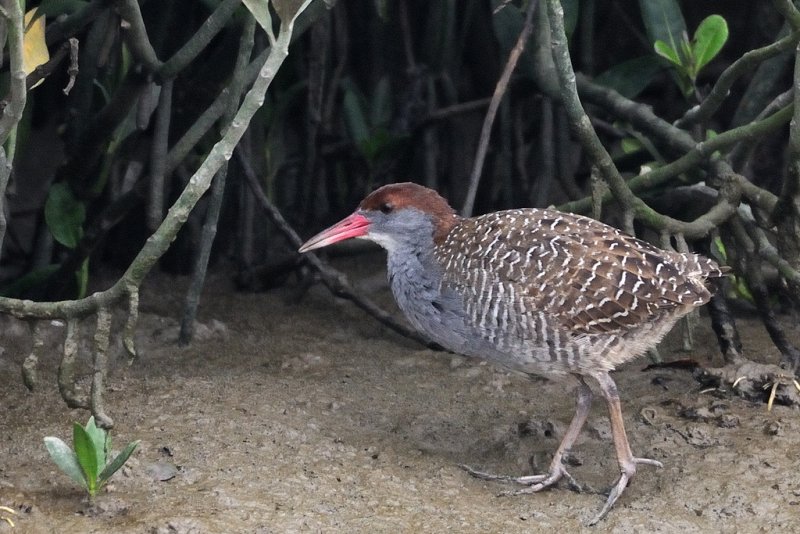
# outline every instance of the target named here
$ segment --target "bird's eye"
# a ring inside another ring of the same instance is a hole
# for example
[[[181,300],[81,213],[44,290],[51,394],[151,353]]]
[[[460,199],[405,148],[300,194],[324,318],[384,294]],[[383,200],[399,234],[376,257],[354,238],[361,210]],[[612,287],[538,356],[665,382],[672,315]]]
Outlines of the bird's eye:
[[[383,202],[379,207],[379,209],[382,213],[387,214],[391,213],[394,209],[394,205],[392,203],[388,202]]]

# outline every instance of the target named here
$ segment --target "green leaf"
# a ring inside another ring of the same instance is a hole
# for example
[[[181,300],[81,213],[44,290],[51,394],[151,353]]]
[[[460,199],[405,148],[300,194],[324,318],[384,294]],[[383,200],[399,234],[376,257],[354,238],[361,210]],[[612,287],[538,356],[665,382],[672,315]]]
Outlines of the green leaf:
[[[638,96],[651,82],[657,73],[665,67],[654,56],[649,55],[622,62],[597,76],[594,82],[613,89],[626,98],[632,99]]]
[[[44,438],[44,442],[50,456],[59,469],[82,487],[88,488],[84,473],[79,464],[78,459],[74,451],[65,443],[60,438],[50,436]]]
[[[621,148],[624,154],[630,154],[641,151],[643,147],[640,141],[631,137],[621,139]]]
[[[92,441],[85,428],[76,422],[73,427],[73,444],[78,462],[84,474],[86,481],[86,485],[90,496],[94,496],[97,490],[97,479],[98,473],[97,454]]]
[[[692,47],[692,53],[694,58],[696,71],[698,72],[718,54],[728,39],[729,34],[726,20],[721,15],[711,15],[702,21],[695,32]]]
[[[692,49],[691,44],[688,40],[688,36],[684,35],[681,40],[680,43],[681,56],[687,71],[691,71],[696,75],[696,70],[694,67],[694,61]],[[694,79],[694,75],[691,77]]]
[[[271,14],[269,10],[268,0],[242,0],[243,3],[253,16],[258,24],[270,35],[273,33]]]
[[[738,294],[742,297],[753,304],[754,298],[745,279],[741,277],[736,277],[734,284],[735,289]]]
[[[45,207],[45,220],[55,240],[66,247],[71,249],[76,247],[83,233],[82,225],[85,219],[85,205],[75,198],[67,183],[55,183],[50,188]]]
[[[727,252],[724,243],[720,237],[715,237],[712,241],[712,245],[711,252],[713,256],[721,261],[721,263],[727,263]]]
[[[666,59],[671,63],[679,67],[683,67],[683,64],[676,50],[664,41],[658,40],[654,44],[654,49],[657,54],[662,57]]]
[[[639,0],[639,4],[643,22],[650,42],[662,41],[669,44],[676,51],[678,45],[686,31],[686,25],[679,4],[676,0]]]
[[[96,463],[98,470],[106,465],[107,431],[97,426],[94,417],[90,416],[88,423],[85,427],[86,433],[90,439],[96,455]]]
[[[137,440],[128,444],[123,451],[116,456],[113,461],[108,464],[99,475],[100,484],[101,488],[106,482],[116,471],[122,467],[135,450],[140,442],[140,440]]]

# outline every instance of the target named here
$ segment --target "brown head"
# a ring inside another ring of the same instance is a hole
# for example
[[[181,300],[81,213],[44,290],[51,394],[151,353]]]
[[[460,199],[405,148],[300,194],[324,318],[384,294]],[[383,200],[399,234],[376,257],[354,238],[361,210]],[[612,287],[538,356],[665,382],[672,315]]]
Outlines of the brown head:
[[[304,252],[322,247],[351,238],[361,238],[373,240],[389,250],[397,240],[406,237],[432,237],[434,243],[440,243],[459,219],[455,212],[441,196],[433,190],[417,184],[407,182],[386,185],[374,191],[364,199],[354,213],[310,239],[300,247],[299,251]],[[430,232],[428,236],[413,235],[421,232]]]

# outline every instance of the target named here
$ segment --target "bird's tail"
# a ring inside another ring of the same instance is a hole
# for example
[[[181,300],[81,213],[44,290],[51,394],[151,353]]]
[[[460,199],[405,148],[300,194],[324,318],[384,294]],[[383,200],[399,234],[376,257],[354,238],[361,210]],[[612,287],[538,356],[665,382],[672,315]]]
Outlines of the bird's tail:
[[[694,279],[720,278],[725,276],[732,270],[727,266],[721,266],[713,260],[701,255],[693,254],[682,254],[674,253],[676,257],[676,266],[688,277]]]

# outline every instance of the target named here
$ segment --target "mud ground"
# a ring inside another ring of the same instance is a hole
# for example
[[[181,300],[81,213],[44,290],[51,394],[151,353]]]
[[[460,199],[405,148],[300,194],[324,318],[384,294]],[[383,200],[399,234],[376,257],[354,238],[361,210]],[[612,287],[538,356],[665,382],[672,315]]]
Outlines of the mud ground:
[[[199,340],[185,349],[175,345],[179,312],[187,280],[163,275],[152,276],[143,291],[138,340],[141,356],[128,368],[118,347],[105,396],[116,446],[141,438],[140,449],[89,509],[81,490],[51,464],[41,439],[50,434],[71,441],[71,422],[87,420],[87,413],[66,408],[57,392],[55,374],[64,326],[49,326],[45,360],[40,363],[38,387],[31,393],[21,384],[20,366],[32,343],[25,325],[5,318],[0,326],[0,505],[16,509],[15,528],[0,520],[0,533],[161,533],[422,532],[800,532],[800,421],[797,409],[745,401],[726,392],[705,389],[684,369],[645,370],[647,358],[627,365],[615,373],[634,454],[663,461],[663,470],[643,466],[608,518],[595,527],[585,527],[605,499],[598,493],[575,493],[564,485],[533,495],[497,497],[508,485],[474,479],[458,467],[459,462],[499,473],[528,474],[545,469],[572,414],[575,394],[558,383],[534,380],[463,357],[425,349],[390,332],[352,306],[316,286],[298,303],[291,287],[262,294],[236,294],[225,272],[211,276],[201,305]],[[618,475],[604,407],[598,400],[570,459],[570,472],[579,482],[602,492]],[[701,317],[691,354],[678,350],[680,338],[675,332],[659,349],[664,360],[692,358],[704,365],[721,364],[707,319]],[[375,256],[369,261],[344,260],[339,265],[389,307],[391,300]],[[778,354],[757,322],[745,317],[739,320],[748,357],[775,362]]]

